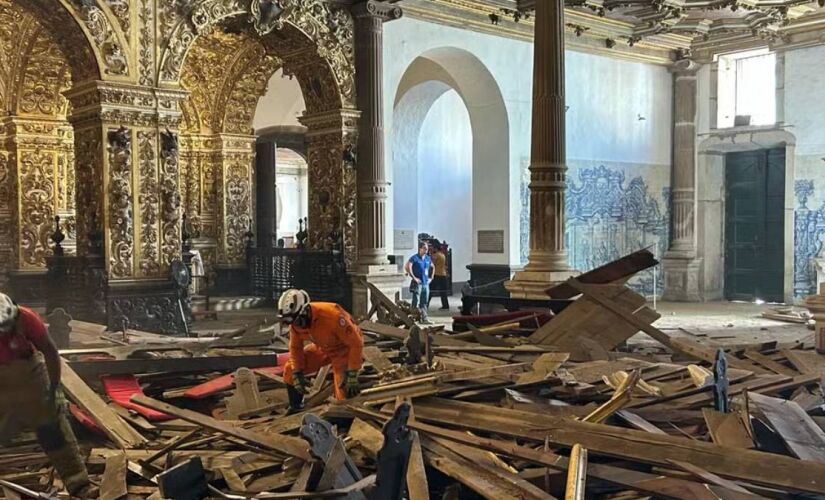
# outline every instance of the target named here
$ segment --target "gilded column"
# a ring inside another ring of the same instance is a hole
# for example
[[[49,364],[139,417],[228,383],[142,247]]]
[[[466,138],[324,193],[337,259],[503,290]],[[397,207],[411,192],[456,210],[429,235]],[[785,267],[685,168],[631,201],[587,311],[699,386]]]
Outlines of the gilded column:
[[[400,290],[401,279],[395,266],[390,266],[387,258],[386,231],[386,205],[388,184],[386,178],[383,116],[384,112],[383,75],[383,23],[402,17],[402,10],[396,5],[370,0],[354,4],[352,11],[355,19],[355,63],[357,96],[356,101],[361,114],[358,130],[357,167],[357,266],[356,273],[361,279],[355,280],[353,287],[353,309],[355,314],[366,314],[369,308],[369,292],[364,283],[369,281],[391,297]]]
[[[674,118],[673,135],[673,157],[671,179],[671,217],[672,225],[670,246],[663,259],[664,287],[663,297],[667,300],[698,301],[702,298],[699,290],[701,259],[697,257],[696,232],[696,128],[697,106],[697,72],[700,66],[691,60],[680,60],[672,67],[673,79]]]
[[[505,285],[513,297],[547,297],[545,290],[555,283],[565,280],[573,274],[568,264],[565,240],[565,216],[566,152],[565,146],[564,5],[563,0],[536,1],[534,47],[532,136],[530,174],[530,249],[527,266]]]

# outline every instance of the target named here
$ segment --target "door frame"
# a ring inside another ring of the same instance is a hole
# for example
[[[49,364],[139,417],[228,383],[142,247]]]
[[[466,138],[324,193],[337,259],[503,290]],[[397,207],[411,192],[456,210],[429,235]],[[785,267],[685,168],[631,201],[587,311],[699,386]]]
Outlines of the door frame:
[[[784,249],[783,296],[786,303],[793,303],[794,237],[794,211],[795,149],[796,137],[779,126],[743,127],[713,131],[697,147],[697,198],[698,202],[697,233],[697,253],[703,260],[704,267],[702,279],[705,284],[705,300],[724,300],[724,284],[725,216],[726,212],[725,155],[729,153],[781,148],[785,148],[784,225]]]

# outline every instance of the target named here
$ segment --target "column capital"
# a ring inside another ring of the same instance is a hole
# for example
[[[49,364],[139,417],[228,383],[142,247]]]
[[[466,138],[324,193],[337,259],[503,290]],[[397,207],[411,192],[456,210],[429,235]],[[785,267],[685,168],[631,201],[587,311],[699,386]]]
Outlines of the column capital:
[[[357,3],[352,6],[351,11],[353,15],[356,19],[365,18],[378,18],[384,22],[395,20],[402,17],[403,13],[402,9],[397,5],[374,0],[366,0]]]
[[[691,59],[681,59],[676,61],[669,67],[669,71],[674,74],[678,76],[693,76],[701,69],[702,65]]]

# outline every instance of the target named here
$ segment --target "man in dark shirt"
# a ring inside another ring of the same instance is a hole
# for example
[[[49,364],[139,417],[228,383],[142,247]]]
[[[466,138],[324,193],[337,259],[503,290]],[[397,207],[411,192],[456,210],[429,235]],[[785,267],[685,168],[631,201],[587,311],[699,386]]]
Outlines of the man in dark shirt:
[[[428,246],[426,242],[420,241],[418,247],[418,252],[409,259],[405,266],[405,271],[412,279],[410,285],[410,290],[412,294],[412,307],[416,307],[420,310],[422,323],[429,323],[427,308],[429,293],[429,284],[432,279],[434,270],[428,251]]]

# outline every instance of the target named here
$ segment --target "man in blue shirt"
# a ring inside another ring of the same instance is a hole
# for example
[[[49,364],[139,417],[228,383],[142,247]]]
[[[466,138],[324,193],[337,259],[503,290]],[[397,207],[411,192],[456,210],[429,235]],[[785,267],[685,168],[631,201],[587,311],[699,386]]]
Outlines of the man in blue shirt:
[[[423,323],[430,323],[427,312],[427,307],[429,292],[429,284],[435,271],[428,253],[428,246],[426,242],[420,241],[418,245],[418,253],[412,256],[405,265],[405,271],[412,279],[410,285],[410,290],[412,294],[412,307],[418,307],[421,312],[421,318]]]

